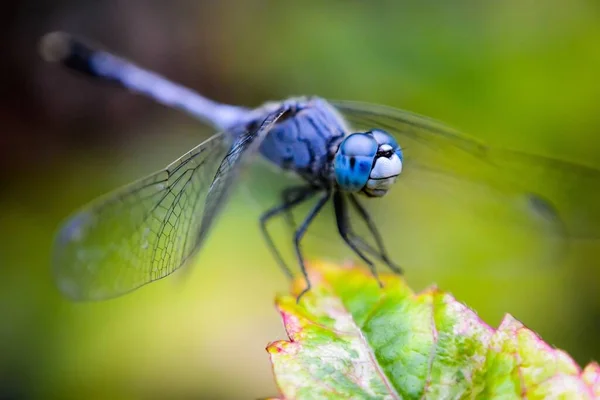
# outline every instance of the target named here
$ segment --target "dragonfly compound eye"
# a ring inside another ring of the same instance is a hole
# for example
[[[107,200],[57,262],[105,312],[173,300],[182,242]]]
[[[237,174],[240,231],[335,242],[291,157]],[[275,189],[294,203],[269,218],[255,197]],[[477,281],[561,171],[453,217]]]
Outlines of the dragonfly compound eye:
[[[334,169],[337,182],[342,190],[352,192],[359,192],[365,185],[369,178],[378,149],[378,143],[372,135],[368,133],[355,133],[346,137],[340,145],[336,153],[334,161]]]

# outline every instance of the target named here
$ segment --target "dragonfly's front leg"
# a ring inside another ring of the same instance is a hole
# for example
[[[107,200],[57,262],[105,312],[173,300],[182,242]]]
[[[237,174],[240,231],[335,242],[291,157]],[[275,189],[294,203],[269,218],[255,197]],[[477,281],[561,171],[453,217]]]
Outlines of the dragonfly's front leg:
[[[357,244],[356,241],[357,236],[353,232],[350,223],[347,207],[343,192],[336,191],[334,195],[334,208],[338,230],[340,235],[345,242],[369,267],[373,275],[381,287],[383,287],[383,285],[379,278],[377,271],[374,264],[362,251]]]
[[[371,246],[359,237],[356,237],[362,247],[376,255],[396,274],[402,274],[402,269],[397,265],[391,261],[388,255],[382,238],[378,230],[376,225],[368,213],[352,193],[349,196],[351,204],[352,204],[358,213],[365,222],[375,241],[379,251],[375,251]]]

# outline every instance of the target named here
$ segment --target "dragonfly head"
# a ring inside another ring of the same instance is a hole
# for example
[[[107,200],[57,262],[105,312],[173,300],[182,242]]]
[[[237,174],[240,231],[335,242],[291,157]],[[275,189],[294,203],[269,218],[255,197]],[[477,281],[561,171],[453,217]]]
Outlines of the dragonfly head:
[[[383,130],[375,129],[367,132],[351,134],[344,138],[337,151],[334,160],[334,170],[337,183],[342,190],[350,192],[358,192],[362,191],[370,197],[380,197],[386,194],[395,181],[402,169],[403,156],[401,148],[393,137]]]

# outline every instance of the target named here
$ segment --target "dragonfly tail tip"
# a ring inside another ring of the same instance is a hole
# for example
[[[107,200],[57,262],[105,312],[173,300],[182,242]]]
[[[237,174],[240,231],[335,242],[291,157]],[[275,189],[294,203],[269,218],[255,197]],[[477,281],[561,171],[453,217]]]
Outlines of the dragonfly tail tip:
[[[71,36],[65,32],[55,31],[57,32],[52,32],[45,35],[41,38],[39,46],[39,51],[42,58],[48,62],[60,62],[69,57],[71,50]]]

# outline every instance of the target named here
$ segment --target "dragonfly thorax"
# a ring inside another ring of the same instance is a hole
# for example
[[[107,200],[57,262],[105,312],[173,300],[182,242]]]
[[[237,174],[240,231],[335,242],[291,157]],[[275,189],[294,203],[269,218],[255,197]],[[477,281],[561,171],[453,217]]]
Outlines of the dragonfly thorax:
[[[343,119],[326,100],[316,97],[310,98],[298,98],[285,101],[279,107],[286,111],[273,127],[263,141],[260,148],[261,154],[272,163],[285,170],[294,171],[315,186],[324,187],[330,187],[336,182],[332,172],[332,161],[340,143],[347,134],[348,130]]]
[[[361,192],[371,197],[383,197],[395,182],[402,169],[403,154],[400,147],[394,139],[383,130],[375,129],[367,132],[348,135],[341,143],[334,158],[334,170],[337,183],[341,190],[349,192]]]

